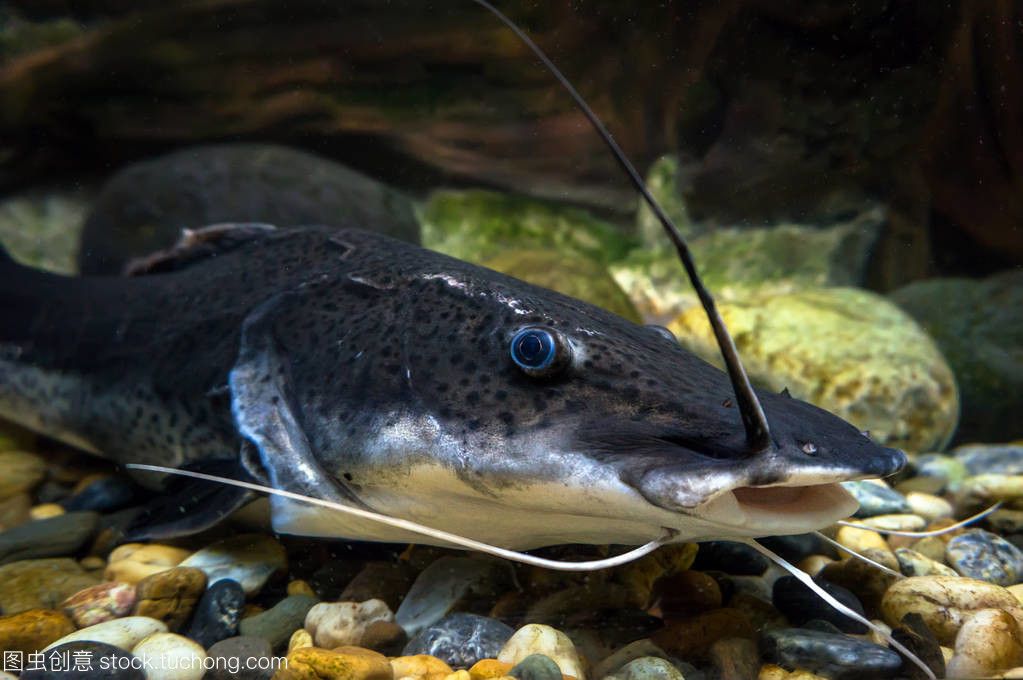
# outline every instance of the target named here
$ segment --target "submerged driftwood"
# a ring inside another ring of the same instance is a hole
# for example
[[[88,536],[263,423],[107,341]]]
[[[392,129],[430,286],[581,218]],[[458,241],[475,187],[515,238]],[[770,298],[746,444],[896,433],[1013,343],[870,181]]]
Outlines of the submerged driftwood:
[[[824,221],[867,195],[880,197],[889,207],[889,226],[875,261],[874,283],[883,288],[933,272],[935,256],[952,258],[952,270],[980,252],[1008,262],[1023,262],[1023,156],[1020,9],[1010,0],[940,6],[931,2],[778,2],[739,0],[634,4],[601,1],[505,4],[579,87],[640,167],[667,151],[681,152],[692,213],[725,221],[760,221],[795,215]],[[15,0],[22,17],[7,30],[73,16],[78,30],[10,51],[0,63],[0,189],[10,189],[60,172],[100,171],[181,144],[240,139],[281,141],[325,153],[411,188],[457,178],[614,210],[630,210],[635,200],[611,159],[568,98],[509,31],[471,2],[274,0],[197,0],[186,2],[103,0]],[[950,253],[935,253],[935,233],[942,240],[952,234]]]

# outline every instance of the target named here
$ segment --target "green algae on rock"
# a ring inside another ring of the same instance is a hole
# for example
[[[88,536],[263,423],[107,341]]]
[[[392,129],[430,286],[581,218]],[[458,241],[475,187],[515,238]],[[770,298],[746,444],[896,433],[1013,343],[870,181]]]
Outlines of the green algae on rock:
[[[766,295],[718,305],[753,381],[776,392],[788,387],[793,396],[823,407],[869,432],[879,442],[912,450],[935,450],[944,446],[955,430],[959,407],[957,387],[951,371],[935,344],[909,316],[878,295],[854,288],[829,288],[777,295]],[[721,359],[701,308],[682,313],[670,327],[684,345],[714,363]]]
[[[11,196],[0,201],[0,240],[15,259],[27,265],[63,274],[70,274],[76,271],[75,256],[78,245],[78,236],[92,200],[92,190],[49,187]]]
[[[641,317],[629,298],[603,266],[594,261],[581,258],[566,258],[556,252],[544,250],[508,250],[482,263],[487,267],[542,287],[594,304],[636,323],[642,323]]]
[[[648,171],[644,181],[649,191],[661,206],[665,214],[669,217],[685,238],[690,239],[704,232],[705,227],[693,222],[690,218],[678,186],[679,166],[678,157],[673,154],[668,154],[656,160]],[[666,243],[666,236],[662,225],[645,201],[640,201],[636,219],[636,226],[638,234],[645,247],[660,247]]]
[[[496,192],[481,190],[459,191],[442,190],[433,193],[419,211],[423,245],[430,249],[475,263],[482,263],[499,255],[507,249],[543,249],[555,252],[567,259],[574,256],[605,264],[622,258],[635,245],[634,241],[612,225],[596,218],[583,210]]]
[[[868,251],[875,238],[883,216],[878,208],[865,211],[849,222],[825,228],[796,224],[780,224],[770,227],[743,229],[731,228],[719,229],[693,239],[689,244],[706,285],[720,301],[738,300],[753,295],[788,293],[811,287],[856,285],[862,282]],[[648,321],[666,322],[678,314],[698,305],[698,301],[688,280],[681,270],[676,252],[670,245],[634,251],[626,258],[611,265],[611,273]]]
[[[1023,271],[1010,271],[982,280],[955,278],[932,279],[911,284],[890,294],[890,298],[913,317],[932,336],[951,366],[961,390],[962,412],[956,442],[983,441],[1003,441],[1023,435],[1018,415],[1023,408]]]

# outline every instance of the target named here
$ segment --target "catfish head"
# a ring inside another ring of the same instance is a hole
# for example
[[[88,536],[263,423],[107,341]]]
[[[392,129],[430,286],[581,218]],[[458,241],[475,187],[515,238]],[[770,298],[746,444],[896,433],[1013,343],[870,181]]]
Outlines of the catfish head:
[[[320,341],[331,348],[333,383],[308,375],[321,389],[298,394],[306,427],[322,468],[344,492],[373,510],[508,547],[527,548],[560,543],[643,543],[673,528],[681,540],[803,533],[853,514],[857,504],[838,482],[891,475],[905,463],[904,453],[880,445],[835,415],[787,395],[757,393],[771,426],[768,445],[756,451],[749,446],[728,375],[685,349],[663,328],[637,325],[594,306],[479,267],[370,234],[352,231],[341,234],[352,268],[343,283],[360,288],[363,306],[348,311],[348,323]],[[310,297],[310,305],[334,305],[323,292]],[[300,324],[297,317],[278,326],[279,336]],[[367,532],[365,539],[396,540],[407,538]],[[331,533],[320,525],[297,533]],[[301,376],[299,353],[289,352]]]

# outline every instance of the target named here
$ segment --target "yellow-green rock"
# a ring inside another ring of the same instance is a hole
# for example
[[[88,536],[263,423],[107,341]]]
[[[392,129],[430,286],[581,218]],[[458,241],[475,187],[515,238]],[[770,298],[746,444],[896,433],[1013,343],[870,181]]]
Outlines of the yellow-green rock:
[[[889,445],[914,450],[938,450],[948,441],[956,427],[959,405],[957,387],[951,371],[933,342],[909,316],[883,298],[867,291],[849,288],[827,288],[787,294],[757,296],[718,305],[754,383],[776,392],[788,387],[792,395],[828,410],[869,432],[874,439]],[[720,355],[702,309],[694,308],[681,315],[669,326],[684,345],[720,366]]]
[[[54,641],[74,631],[75,627],[66,615],[59,611],[36,609],[12,615],[0,617],[0,649],[7,651],[18,651],[24,654],[29,654],[41,650]]]
[[[303,647],[290,652],[287,657],[287,664],[275,673],[272,680],[393,680],[392,668],[385,656],[371,651],[354,648],[342,648],[334,651],[312,647]]]
[[[678,185],[679,165],[678,157],[673,154],[668,154],[656,160],[648,171],[644,181],[648,190],[658,202],[664,212],[688,241],[699,233],[700,226],[693,223],[689,216]],[[663,226],[645,201],[639,200],[636,223],[638,234],[645,247],[659,247],[668,242]]]
[[[566,258],[575,256],[605,264],[623,257],[636,243],[614,226],[578,209],[526,198],[484,190],[458,191],[435,191],[419,210],[423,246],[474,263],[484,262],[509,249],[540,249],[553,251]]]
[[[83,589],[97,584],[100,580],[97,576],[85,571],[75,560],[68,558],[22,560],[0,566],[0,614],[14,614],[33,609],[53,609],[58,607],[66,598]]]
[[[556,252],[540,250],[508,250],[482,263],[486,267],[604,308],[635,323],[641,323],[641,318],[629,298],[610,275],[605,267],[597,262],[579,257],[569,257]]]
[[[690,240],[689,245],[704,283],[719,302],[741,301],[753,294],[761,295],[790,293],[813,287],[859,285],[862,281],[866,258],[880,223],[880,212],[868,211],[849,222],[824,228],[807,225],[785,224],[750,229],[720,228]],[[611,273],[648,322],[666,323],[681,313],[698,306],[699,302],[673,247],[665,240],[658,246],[634,250],[625,259],[610,264]]]

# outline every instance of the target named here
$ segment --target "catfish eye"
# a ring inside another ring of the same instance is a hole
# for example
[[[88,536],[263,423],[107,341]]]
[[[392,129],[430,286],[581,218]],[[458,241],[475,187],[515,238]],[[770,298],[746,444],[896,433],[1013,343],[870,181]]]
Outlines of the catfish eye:
[[[542,327],[527,327],[518,331],[511,340],[510,352],[512,360],[527,374],[537,377],[549,376],[565,368],[571,361],[571,348],[558,331]]]

